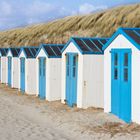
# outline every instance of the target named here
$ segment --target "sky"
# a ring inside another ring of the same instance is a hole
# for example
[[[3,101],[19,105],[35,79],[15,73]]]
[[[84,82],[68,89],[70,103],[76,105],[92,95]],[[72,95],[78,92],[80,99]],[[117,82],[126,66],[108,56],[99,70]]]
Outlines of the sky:
[[[41,23],[53,20],[67,16],[78,15],[82,15],[91,13],[102,10],[105,10],[112,7],[134,3],[140,3],[140,0],[0,0],[0,30],[5,30],[17,27],[19,27],[32,24]]]

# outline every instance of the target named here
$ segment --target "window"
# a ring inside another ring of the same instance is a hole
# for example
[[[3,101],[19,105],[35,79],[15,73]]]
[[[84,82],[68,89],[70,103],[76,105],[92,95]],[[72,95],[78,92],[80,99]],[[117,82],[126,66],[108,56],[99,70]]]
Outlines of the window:
[[[41,59],[39,59],[39,73],[41,77]]]
[[[114,70],[114,79],[117,80],[118,78],[118,69],[116,67]]]
[[[69,55],[66,56],[66,62],[68,66],[69,64]]]
[[[114,53],[114,79],[117,80],[118,78],[118,54],[116,53]]]
[[[124,81],[128,81],[128,68],[124,68]]]
[[[24,74],[25,70],[25,59],[23,57],[22,64],[22,71]]]
[[[73,66],[76,66],[76,56],[74,56],[73,59]]]
[[[73,67],[73,77],[77,76],[76,75],[76,69],[77,68]]]
[[[67,76],[69,76],[69,66],[67,66]]]
[[[116,52],[114,55],[114,65],[117,66],[118,64],[118,54]]]
[[[66,66],[67,64],[66,69],[66,75],[69,76],[69,75],[70,65],[69,67],[70,63],[70,62],[69,58],[70,59],[69,55],[66,55]]]
[[[128,66],[128,53],[125,53],[124,56],[124,66]]]
[[[21,69],[21,74],[22,72],[22,58],[20,61]]]
[[[43,76],[45,76],[46,71],[45,73],[46,68],[45,70],[46,65],[46,61],[47,60],[43,59]]]

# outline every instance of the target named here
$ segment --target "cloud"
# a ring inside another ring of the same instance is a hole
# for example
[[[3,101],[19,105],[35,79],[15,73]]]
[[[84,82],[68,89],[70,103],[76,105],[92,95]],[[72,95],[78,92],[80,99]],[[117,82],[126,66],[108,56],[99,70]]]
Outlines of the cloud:
[[[102,5],[104,6],[100,5],[102,6],[95,6],[91,4],[87,3],[85,3],[83,4],[79,7],[79,14],[88,14],[96,11],[101,10],[107,9],[107,6]]]

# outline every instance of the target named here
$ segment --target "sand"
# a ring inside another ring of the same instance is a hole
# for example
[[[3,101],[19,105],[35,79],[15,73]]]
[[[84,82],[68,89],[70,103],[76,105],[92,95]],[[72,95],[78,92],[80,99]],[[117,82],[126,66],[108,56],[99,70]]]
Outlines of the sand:
[[[125,140],[123,139],[132,140],[140,140],[140,125],[135,124],[128,125],[123,122],[113,115],[104,113],[102,109],[91,108],[84,110],[85,109],[70,108],[66,105],[61,104],[60,101],[53,102],[49,102],[41,100],[36,97],[32,96],[23,95],[15,89],[11,89],[4,85],[0,85],[0,140],[111,140]]]

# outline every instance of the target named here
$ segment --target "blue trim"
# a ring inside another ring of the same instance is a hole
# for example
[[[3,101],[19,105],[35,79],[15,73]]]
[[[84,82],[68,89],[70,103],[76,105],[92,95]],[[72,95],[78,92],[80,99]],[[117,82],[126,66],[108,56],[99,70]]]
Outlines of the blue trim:
[[[121,52],[132,53],[132,50],[127,48],[119,48],[115,49],[111,49],[110,53],[111,51],[111,53],[114,52]]]
[[[140,28],[119,28],[113,35],[108,42],[104,45],[103,50],[105,50],[114,40],[119,34],[121,34],[129,40],[136,48],[140,50],[140,45],[134,41],[131,37],[126,34],[123,30],[127,29],[131,30],[138,29],[140,30]]]
[[[74,38],[78,38],[82,40],[83,41],[82,39],[89,39],[100,40],[104,39],[108,40],[108,38],[93,38],[89,37],[91,38],[84,37],[86,38],[82,37],[71,37],[67,43],[62,50],[61,53],[65,52],[64,51],[68,46],[71,42],[76,46],[80,53],[84,55],[85,54],[105,54],[101,51],[103,50],[98,50],[102,52],[92,52],[90,51],[88,52],[89,51],[85,52],[81,50],[79,45],[74,41]],[[97,49],[99,49],[98,47]],[[89,48],[89,47],[88,46],[88,48]],[[90,48],[90,50],[91,50],[91,49]]]
[[[35,57],[37,57],[39,54],[42,48],[48,58],[62,58],[62,56],[49,56],[44,47],[46,46],[44,45],[50,46],[54,47],[52,46],[59,46],[57,47],[61,46],[65,46],[62,44],[41,44],[37,53]],[[54,51],[53,50],[53,52],[54,52]],[[55,52],[55,54],[56,54],[56,53]]]
[[[21,55],[22,51],[24,52],[26,60],[27,59],[35,59],[36,58],[36,54],[34,57],[34,55],[30,49],[32,49],[33,48],[37,48],[39,47],[33,47],[31,48],[30,46],[28,47],[21,47],[18,57]],[[30,52],[33,56],[29,57],[27,55],[24,49],[24,48],[28,48]],[[40,49],[41,48],[39,48],[39,49]],[[39,50],[38,49],[38,51],[39,51]]]
[[[121,29],[121,33],[133,44],[136,48],[140,50],[140,45],[137,43],[129,36],[122,30]]]
[[[62,56],[57,57],[55,56],[50,56],[47,58],[62,58]]]

